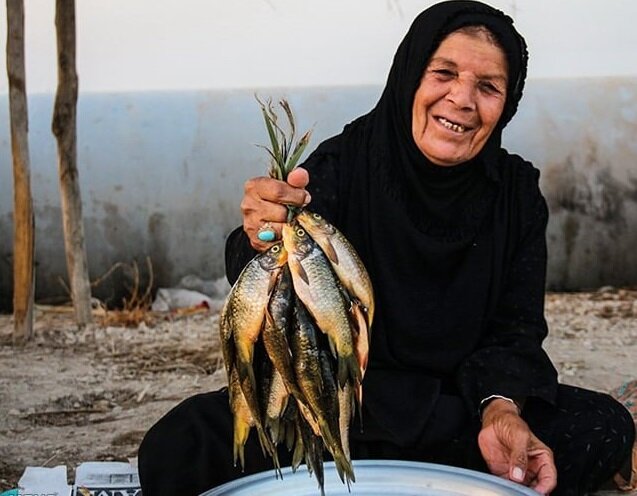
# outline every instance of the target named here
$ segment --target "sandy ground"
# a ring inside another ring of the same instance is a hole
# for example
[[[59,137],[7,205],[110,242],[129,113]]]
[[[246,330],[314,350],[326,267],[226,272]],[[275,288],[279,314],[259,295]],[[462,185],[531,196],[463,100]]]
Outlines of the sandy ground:
[[[36,311],[35,340],[23,347],[11,346],[9,338],[13,326],[11,316],[0,314],[0,360],[0,490],[14,487],[26,465],[51,466],[66,464],[72,481],[74,467],[81,462],[93,460],[125,460],[134,457],[144,432],[169,409],[188,396],[218,388],[225,383],[217,337],[217,314],[209,312],[179,318],[160,316],[152,323],[135,328],[95,326],[90,330],[77,331],[68,312],[60,308],[40,307]],[[625,381],[637,378],[637,290],[603,288],[595,293],[548,294],[546,306],[550,334],[545,347],[559,369],[561,382],[607,391],[613,390]]]

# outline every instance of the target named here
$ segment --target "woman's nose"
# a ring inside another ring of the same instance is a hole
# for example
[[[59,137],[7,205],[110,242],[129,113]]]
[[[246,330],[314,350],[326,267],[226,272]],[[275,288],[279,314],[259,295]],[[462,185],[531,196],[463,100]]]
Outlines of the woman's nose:
[[[474,110],[476,105],[475,102],[475,86],[473,82],[465,79],[457,78],[459,79],[454,80],[447,95],[447,99],[453,102],[458,108]]]

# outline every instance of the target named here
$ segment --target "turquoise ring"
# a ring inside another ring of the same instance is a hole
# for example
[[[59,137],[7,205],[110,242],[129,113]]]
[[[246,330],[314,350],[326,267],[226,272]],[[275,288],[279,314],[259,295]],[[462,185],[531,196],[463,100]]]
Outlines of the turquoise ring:
[[[269,222],[266,222],[259,230],[257,234],[257,238],[261,241],[266,242],[273,242],[276,238],[276,233]]]

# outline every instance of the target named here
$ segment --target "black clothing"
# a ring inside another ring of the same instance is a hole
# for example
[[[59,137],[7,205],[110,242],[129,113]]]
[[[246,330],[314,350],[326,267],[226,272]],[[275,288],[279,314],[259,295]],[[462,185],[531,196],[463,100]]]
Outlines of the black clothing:
[[[556,373],[540,344],[548,332],[543,314],[546,261],[545,233],[548,211],[538,186],[538,171],[518,157],[500,149],[500,132],[514,113],[522,93],[526,68],[526,48],[508,16],[486,5],[470,1],[451,1],[434,5],[416,18],[396,53],[385,88],[374,110],[347,125],[341,134],[321,144],[303,165],[310,173],[311,210],[321,214],[340,229],[357,250],[370,275],[374,288],[376,306],[368,368],[364,381],[365,397],[372,415],[387,428],[386,438],[408,447],[421,432],[442,388],[463,397],[469,410],[477,414],[480,401],[493,393],[515,398],[538,397],[552,404],[557,386]],[[480,153],[472,161],[449,167],[433,165],[417,147],[412,134],[412,103],[427,63],[449,29],[482,23],[491,29],[506,52],[509,67],[508,90],[503,117]],[[226,269],[231,283],[252,256],[247,237],[240,228],[231,235],[226,246]]]
[[[383,94],[373,110],[347,126],[341,134],[322,143],[303,165],[310,173],[311,210],[321,214],[341,230],[357,250],[372,278],[376,303],[368,368],[364,380],[364,434],[352,429],[353,458],[369,457],[425,460],[484,469],[476,444],[479,430],[478,408],[480,401],[493,393],[527,401],[523,413],[534,433],[557,453],[561,494],[577,494],[609,477],[621,464],[610,453],[629,453],[633,422],[625,423],[626,410],[607,396],[557,385],[556,371],[541,346],[548,330],[543,314],[546,261],[545,233],[548,211],[538,186],[539,173],[532,165],[500,148],[501,131],[516,111],[526,76],[526,46],[506,15],[479,2],[453,1],[437,4],[418,16],[398,49]],[[502,117],[483,149],[472,161],[450,167],[434,166],[418,149],[411,135],[412,100],[429,59],[445,35],[460,26],[484,24],[494,33],[506,53],[509,70],[507,97]],[[162,419],[148,434],[140,450],[139,466],[144,495],[193,494],[241,474],[232,467],[232,427],[226,396],[220,392],[189,399]],[[226,246],[226,270],[231,283],[255,253],[240,227],[229,236]],[[247,470],[257,471],[267,467],[252,437],[246,450]],[[589,451],[573,450],[574,443],[586,442]],[[182,487],[186,480],[193,480],[192,492]],[[612,447],[612,452],[600,451],[605,443]],[[281,454],[281,462],[289,461],[289,455]]]
[[[545,237],[547,209],[538,187],[538,171],[518,157],[502,152],[497,166],[493,167],[493,179],[486,179],[484,168],[472,162],[459,172],[464,175],[475,165],[489,191],[469,204],[454,226],[437,229],[430,226],[425,233],[400,221],[405,212],[381,191],[373,198],[379,207],[363,213],[355,206],[362,200],[357,181],[352,181],[347,194],[343,193],[331,204],[324,202],[324,191],[339,191],[344,165],[337,153],[324,153],[322,145],[304,165],[310,172],[309,190],[313,199],[309,207],[333,222],[355,246],[369,271],[374,287],[376,302],[368,369],[364,379],[365,402],[378,423],[387,427],[383,438],[407,447],[420,435],[441,389],[465,397],[468,411],[477,413],[480,400],[492,394],[521,398],[535,396],[552,404],[557,384],[555,370],[540,345],[547,332],[543,309],[546,256]],[[226,253],[227,269],[231,282],[248,260],[237,258],[242,254],[251,257],[246,236],[239,228],[229,237]],[[363,242],[365,227],[374,229],[375,242]],[[404,233],[393,232],[392,220],[404,227]],[[443,178],[457,168],[440,168]],[[332,148],[340,139],[340,135],[327,143]],[[372,214],[382,206],[386,213],[376,216]]]
[[[246,472],[232,466],[232,417],[229,409],[227,390],[192,396],[169,412],[147,434],[139,450],[139,468],[144,496],[196,496],[211,488],[239,477],[267,470],[275,477],[271,459],[263,456],[255,432],[251,434],[245,447]],[[556,407],[547,407],[543,402],[531,400],[525,405],[523,416],[535,433],[554,450],[559,477],[553,496],[568,496],[584,494],[609,479],[630,453],[630,434],[633,424],[630,414],[608,395],[568,386],[559,386],[556,398]],[[434,407],[423,436],[408,450],[389,441],[368,441],[353,425],[351,445],[353,459],[397,459],[438,463],[483,471],[487,471],[477,445],[478,423],[470,417],[460,398],[441,394]],[[291,454],[284,448],[279,448],[279,459],[284,466],[290,464]]]

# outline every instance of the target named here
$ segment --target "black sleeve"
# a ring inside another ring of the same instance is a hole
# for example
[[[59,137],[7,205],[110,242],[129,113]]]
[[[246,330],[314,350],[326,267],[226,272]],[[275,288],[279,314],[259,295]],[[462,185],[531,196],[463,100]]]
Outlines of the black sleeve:
[[[538,397],[553,404],[557,387],[557,374],[547,354],[542,348],[542,342],[549,331],[544,316],[544,301],[547,253],[546,244],[546,229],[548,218],[548,209],[537,183],[537,172],[524,193],[528,200],[519,218],[521,228],[497,305],[487,324],[486,333],[480,345],[463,363],[458,374],[460,389],[472,411],[478,412],[480,401],[492,395],[500,395],[523,401],[530,397]]]
[[[238,278],[243,269],[258,252],[252,248],[248,236],[243,230],[243,226],[239,226],[232,231],[226,240],[225,251],[225,259],[226,277],[232,286]]]
[[[333,151],[333,146],[328,146],[332,140],[328,140],[313,153],[308,158],[301,166],[309,170],[310,182],[307,189],[313,198],[307,208],[330,220],[335,218],[338,206],[338,199],[337,186],[338,182],[337,169],[338,158]],[[241,225],[231,232],[226,241],[225,250],[225,260],[226,276],[231,286],[235,282],[243,269],[258,252],[252,248],[249,239]]]

